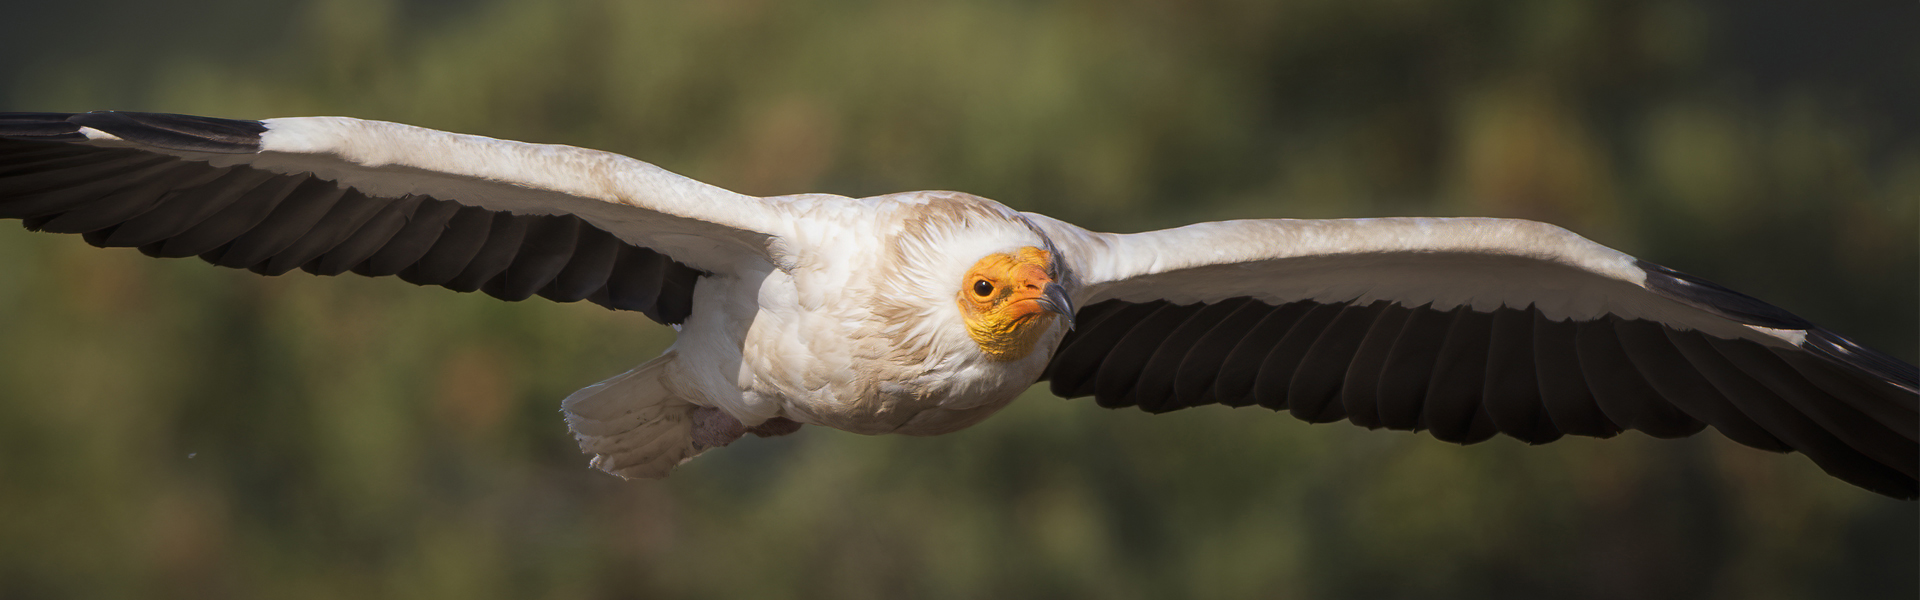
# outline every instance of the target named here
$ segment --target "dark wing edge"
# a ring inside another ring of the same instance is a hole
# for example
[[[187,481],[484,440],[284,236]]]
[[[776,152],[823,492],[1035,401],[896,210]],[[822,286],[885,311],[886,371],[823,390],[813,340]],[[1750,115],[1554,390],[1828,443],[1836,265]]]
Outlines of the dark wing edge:
[[[1878,351],[1859,344],[1830,330],[1818,326],[1775,306],[1697,277],[1643,260],[1637,264],[1648,273],[1645,287],[1659,294],[1691,306],[1712,312],[1741,323],[1777,329],[1802,330],[1806,332],[1806,338],[1801,347],[1837,364],[1863,371],[1912,393],[1920,393],[1920,368]]]
[[[86,145],[85,126],[140,145],[192,153],[243,154],[258,152],[267,126],[261,122],[154,113],[95,112],[87,113],[0,113],[0,218],[21,219],[29,230],[77,234],[98,247],[133,247],[155,257],[198,256],[210,263],[275,276],[298,268],[316,275],[394,275],[418,285],[435,285],[462,292],[480,291],[513,302],[536,295],[560,302],[586,300],[610,309],[638,311],[663,324],[681,323],[690,314],[692,289],[703,273],[650,248],[628,243],[574,215],[515,214],[428,196],[379,197],[308,174],[278,174],[242,165],[222,167],[138,149]]]
[[[1267,407],[1315,423],[1346,419],[1363,427],[1427,432],[1444,441],[1471,445],[1500,433],[1536,445],[1570,434],[1606,438],[1631,429],[1662,438],[1689,436],[1710,426],[1738,443],[1770,451],[1799,451],[1839,480],[1885,495],[1910,501],[1920,495],[1920,401],[1914,394],[1915,367],[1814,325],[1779,308],[1691,276],[1642,261],[1652,292],[1743,323],[1807,332],[1794,348],[1725,339],[1644,320],[1607,315],[1587,320],[1552,320],[1531,306],[1481,312],[1465,306],[1443,309],[1385,301],[1268,303],[1243,296],[1201,303],[1107,300],[1083,308],[1041,378],[1061,398],[1092,396],[1104,408],[1136,407],[1155,413],[1208,404]]]

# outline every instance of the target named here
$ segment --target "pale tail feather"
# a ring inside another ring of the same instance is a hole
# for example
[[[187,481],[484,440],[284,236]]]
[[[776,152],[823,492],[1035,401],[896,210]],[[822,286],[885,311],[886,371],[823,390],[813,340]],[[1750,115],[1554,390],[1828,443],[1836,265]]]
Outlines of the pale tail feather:
[[[663,478],[675,466],[704,451],[693,442],[691,413],[697,406],[672,396],[659,380],[664,366],[670,359],[671,355],[657,358],[630,371],[577,391],[563,401],[562,411],[583,452],[593,455],[591,466],[625,478]]]

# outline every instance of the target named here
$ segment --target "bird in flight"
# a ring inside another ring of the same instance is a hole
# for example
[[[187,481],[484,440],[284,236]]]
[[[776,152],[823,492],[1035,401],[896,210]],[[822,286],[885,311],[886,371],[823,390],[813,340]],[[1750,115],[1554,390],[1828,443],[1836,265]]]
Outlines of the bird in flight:
[[[1829,474],[1879,494],[1913,500],[1920,453],[1920,370],[1757,299],[1605,247],[1550,224],[1484,217],[1224,221],[1132,234],[1100,233],[965,193],[926,190],[856,199],[827,194],[754,197],[726,191],[624,156],[569,146],[524,143],[337,116],[249,121],[154,113],[0,113],[0,215],[38,231],[78,234],[90,243],[277,275],[293,271],[381,276],[517,301],[539,297],[640,313],[679,332],[664,354],[563,400],[564,419],[593,466],[624,477],[658,478],[698,454],[750,434],[774,437],[810,424],[865,434],[941,435],[981,422],[1039,380],[1063,398],[1090,396],[1102,407],[1164,412],[1201,405],[1264,406],[1306,420],[1415,431],[1464,445],[1504,434],[1535,445],[1570,434],[1608,438],[1628,429],[1667,439],[1712,428],[1747,447],[1804,454]]]

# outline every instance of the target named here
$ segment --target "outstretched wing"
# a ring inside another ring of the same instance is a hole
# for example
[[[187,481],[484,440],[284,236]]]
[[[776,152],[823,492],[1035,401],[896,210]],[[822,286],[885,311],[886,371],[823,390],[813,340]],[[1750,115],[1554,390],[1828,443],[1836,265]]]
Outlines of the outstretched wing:
[[[1686,437],[1711,425],[1729,438],[1760,449],[1802,452],[1837,478],[1886,495],[1913,499],[1920,456],[1916,369],[1764,302],[1601,246],[1553,225],[1501,218],[1225,221],[1130,235],[1094,233],[1038,215],[1028,216],[1047,231],[1084,284],[1075,329],[1064,339],[1044,376],[1062,397],[1094,396],[1100,405],[1163,412],[1202,404],[1262,405],[1314,423],[1345,419],[1363,427],[1429,431],[1440,440],[1474,444],[1500,432],[1530,443],[1546,443],[1567,434],[1608,437],[1630,428],[1658,437]]]
[[[214,264],[276,275],[298,268],[316,274],[395,275],[412,282],[519,301],[536,295],[563,302],[586,300],[614,309],[639,311],[662,323],[679,323],[690,313],[693,284],[703,272],[724,272],[746,261],[765,261],[772,217],[761,199],[728,192],[626,157],[577,147],[523,143],[336,116],[243,121],[153,113],[96,112],[92,113],[0,113],[0,217],[23,219],[28,229],[80,234],[97,247],[135,247],[154,257],[198,256]]]

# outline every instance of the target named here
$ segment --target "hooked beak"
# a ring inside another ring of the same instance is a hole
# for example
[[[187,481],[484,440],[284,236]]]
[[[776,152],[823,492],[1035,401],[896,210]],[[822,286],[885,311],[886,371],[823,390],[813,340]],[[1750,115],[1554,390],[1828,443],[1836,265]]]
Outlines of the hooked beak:
[[[1074,325],[1074,307],[1063,286],[1055,282],[1049,282],[1044,288],[1042,296],[1034,300],[1045,309],[1054,312],[1064,317],[1070,331]]]

